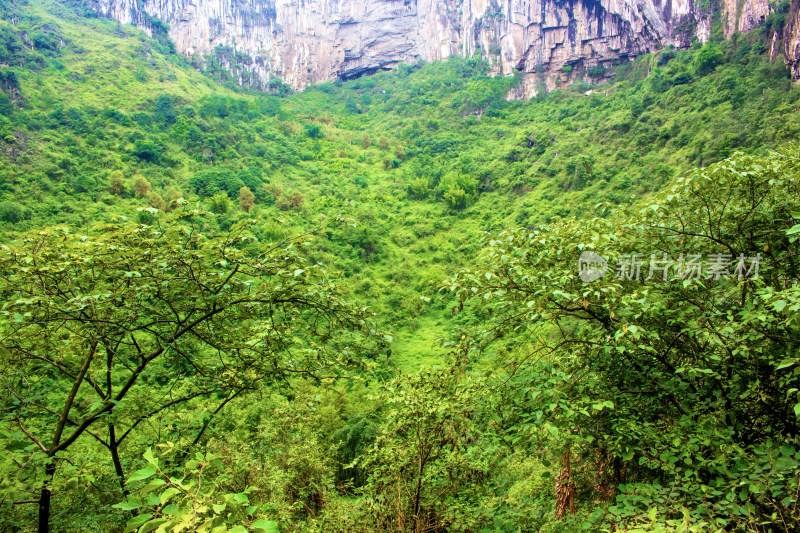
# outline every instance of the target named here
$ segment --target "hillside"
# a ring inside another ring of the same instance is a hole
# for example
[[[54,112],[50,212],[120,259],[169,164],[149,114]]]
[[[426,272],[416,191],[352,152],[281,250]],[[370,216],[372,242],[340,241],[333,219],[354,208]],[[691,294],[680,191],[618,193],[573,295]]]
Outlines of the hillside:
[[[58,223],[85,225],[116,215],[134,216],[136,207],[162,207],[176,198],[207,201],[222,189],[232,200],[218,221],[223,228],[244,216],[262,221],[259,236],[270,238],[308,231],[343,213],[355,217],[358,229],[327,229],[315,257],[343,271],[352,295],[375,310],[386,328],[400,333],[394,351],[398,363],[416,365],[409,351],[431,353],[433,339],[446,334],[443,306],[425,303],[441,280],[475,253],[480,232],[585,215],[599,202],[626,203],[655,190],[683,171],[717,161],[739,149],[777,146],[798,136],[797,93],[791,90],[782,65],[765,60],[758,34],[687,51],[665,51],[616,70],[616,83],[592,89],[581,84],[526,103],[503,99],[516,78],[487,78],[488,67],[479,61],[454,59],[445,63],[417,64],[351,82],[321,85],[287,98],[230,92],[195,72],[168,48],[131,29],[106,20],[82,18],[66,9],[42,3],[22,25],[3,24],[7,36],[29,31],[66,43],[59,48],[33,47],[40,66],[3,70],[18,79],[20,107],[10,106],[2,131],[8,163],[3,170],[4,193],[0,219],[16,229]],[[244,184],[256,195],[250,214],[238,208],[237,197]],[[427,325],[420,339],[411,340],[418,324],[403,317],[416,316]],[[115,170],[124,174],[117,193],[108,180]],[[138,175],[146,179],[145,193],[133,190]],[[17,64],[34,61],[22,56]]]
[[[799,219],[795,146],[800,134],[800,95],[782,61],[771,61],[767,43],[786,21],[778,13],[750,33],[641,56],[630,63],[592,73],[605,84],[572,83],[527,101],[505,99],[522,78],[492,76],[492,65],[478,58],[403,64],[393,71],[291,91],[276,83],[268,93],[242,89],[219,63],[197,70],[167,39],[96,17],[79,2],[32,0],[0,5],[0,235],[3,239],[0,335],[7,393],[0,439],[8,453],[0,466],[1,529],[31,531],[36,512],[32,497],[53,479],[53,530],[148,531],[202,517],[206,528],[246,526],[254,531],[609,531],[628,526],[670,531],[752,529],[782,513],[786,532],[799,520],[796,494],[789,490],[797,461],[796,242],[785,234]],[[738,286],[734,280],[642,287],[620,284],[575,286],[575,262],[583,249],[606,253],[719,253],[716,247],[765,256],[764,280]],[[82,420],[92,429],[64,445],[56,443]],[[564,493],[578,503],[578,513],[564,520]],[[750,475],[751,493],[728,487]],[[217,492],[199,493],[204,474]],[[31,440],[56,426],[58,438]]]

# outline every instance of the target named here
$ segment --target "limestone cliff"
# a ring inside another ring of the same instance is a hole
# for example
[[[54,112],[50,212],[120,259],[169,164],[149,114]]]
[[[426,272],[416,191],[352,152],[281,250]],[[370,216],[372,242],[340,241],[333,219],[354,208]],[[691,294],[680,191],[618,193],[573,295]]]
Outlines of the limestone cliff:
[[[783,54],[788,66],[791,71],[792,78],[796,80],[800,80],[800,1],[794,0],[792,3],[785,27],[782,38],[783,42]]]
[[[609,66],[669,45],[686,47],[695,36],[704,41],[710,34],[712,12],[693,0],[85,0],[100,13],[126,23],[150,29],[155,18],[169,25],[169,35],[179,51],[188,55],[206,55],[227,49],[226,61],[236,61],[261,80],[276,76],[297,90],[311,83],[338,78],[346,79],[419,59],[436,60],[455,54],[468,55],[480,53],[489,59],[496,74],[524,73],[517,97],[530,97],[571,77],[583,76],[591,66]],[[726,33],[750,30],[764,20],[769,12],[769,0],[719,0]],[[795,5],[793,24],[794,40],[784,40],[786,56],[794,57],[794,71],[797,75],[798,29]]]

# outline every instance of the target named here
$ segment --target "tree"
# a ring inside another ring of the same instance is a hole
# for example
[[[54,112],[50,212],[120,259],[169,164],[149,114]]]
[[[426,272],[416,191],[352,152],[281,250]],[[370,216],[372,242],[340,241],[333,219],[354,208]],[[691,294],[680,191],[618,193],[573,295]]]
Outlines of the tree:
[[[169,188],[166,193],[165,204],[165,211],[169,212],[173,211],[178,208],[179,204],[179,200],[182,198],[182,194],[178,190],[174,188]]]
[[[11,116],[14,110],[14,106],[10,99],[5,93],[0,91],[0,115],[3,115],[9,117]]]
[[[228,169],[223,169],[215,168],[201,171],[194,175],[190,180],[190,184],[193,190],[202,197],[211,197],[220,191],[224,191],[232,198],[236,197],[242,186],[249,186],[235,173]],[[249,184],[253,185],[259,182],[258,178],[253,176],[251,171],[240,172],[240,175],[248,179]]]
[[[419,177],[410,182],[407,186],[407,193],[409,197],[416,199],[424,199],[428,195],[430,191],[428,185],[428,179],[421,177]]]
[[[716,43],[710,42],[702,47],[696,54],[694,61],[695,72],[699,75],[705,75],[710,73],[719,65],[724,62],[724,56]]]
[[[134,155],[143,161],[154,163],[160,160],[166,148],[159,142],[153,139],[138,139],[134,142],[133,155]]]
[[[133,190],[136,196],[140,198],[143,198],[147,196],[151,189],[151,186],[149,182],[145,177],[140,174],[133,175]]]
[[[229,196],[224,192],[219,192],[213,196],[210,200],[211,207],[211,211],[216,214],[225,214],[229,212],[231,208],[231,202]]]
[[[252,191],[248,187],[244,186],[240,188],[239,195],[239,205],[245,212],[249,212],[253,208],[255,204],[255,197]]]
[[[67,229],[49,229],[25,236],[0,248],[0,289],[5,301],[0,317],[0,352],[2,356],[3,428],[16,432],[32,446],[15,446],[20,471],[6,480],[22,498],[38,489],[38,532],[49,530],[52,489],[61,466],[76,443],[91,438],[106,449],[124,493],[125,477],[119,446],[149,419],[201,399],[216,407],[185,444],[181,458],[202,440],[212,418],[232,400],[268,381],[278,381],[292,375],[332,375],[360,361],[358,354],[368,327],[363,312],[335,298],[320,267],[308,264],[296,250],[302,241],[285,242],[256,254],[240,250],[253,239],[241,225],[219,238],[209,238],[197,231],[204,214],[181,211],[148,227],[127,223],[101,225],[87,235],[70,234]]]
[[[320,126],[316,124],[306,124],[305,128],[305,132],[308,137],[312,139],[321,139],[324,135]]]
[[[385,403],[375,440],[365,452],[360,462],[370,472],[368,482],[363,491],[369,495],[368,516],[364,521],[382,531],[437,531],[442,523],[457,531],[475,531],[485,518],[486,484],[473,482],[483,477],[495,465],[491,451],[481,447],[478,439],[485,428],[479,429],[477,424],[480,388],[466,378],[458,365],[449,365],[443,369],[424,371],[412,376],[399,376],[384,386]]]
[[[157,193],[152,191],[147,194],[147,200],[149,205],[154,208],[163,211],[165,207],[165,203],[162,197]]]
[[[550,450],[553,458],[563,458],[563,472],[568,474],[570,453],[613,465],[611,480],[618,505],[609,509],[617,528],[634,524],[649,512],[668,521],[682,518],[681,508],[693,509],[693,520],[704,520],[712,530],[748,530],[769,523],[781,531],[799,527],[795,487],[800,458],[796,445],[800,427],[800,365],[796,354],[800,348],[800,262],[789,234],[800,209],[800,157],[777,153],[764,158],[739,155],[674,181],[662,193],[629,210],[619,209],[615,215],[515,230],[488,237],[480,268],[460,273],[447,284],[463,302],[470,300],[482,325],[463,342],[485,347],[502,337],[502,348],[515,356],[504,357],[494,387],[498,396],[493,407],[505,429],[533,448]],[[586,252],[594,265],[609,264],[604,277],[581,280],[578,259]],[[604,529],[597,521],[591,529]]]
[[[283,211],[294,210],[301,210],[305,202],[305,197],[298,191],[293,192],[283,192],[276,200],[276,204],[279,209]]]
[[[6,201],[4,202],[0,202],[0,221],[14,223],[18,222],[25,217],[25,213],[22,207],[15,203]]]
[[[462,188],[454,187],[449,189],[443,194],[443,198],[447,204],[451,209],[458,210],[466,208],[469,198],[465,191]]]
[[[168,95],[162,94],[157,99],[153,107],[154,117],[157,122],[160,122],[168,126],[174,124],[177,119],[177,113],[174,102],[172,97]]]
[[[120,196],[124,195],[125,189],[125,182],[124,177],[122,172],[118,170],[114,170],[109,176],[109,186],[113,194]]]
[[[471,198],[476,194],[477,188],[477,181],[470,176],[462,174],[447,174],[441,181],[439,185],[439,190],[444,200],[451,209],[458,210],[466,208]]]

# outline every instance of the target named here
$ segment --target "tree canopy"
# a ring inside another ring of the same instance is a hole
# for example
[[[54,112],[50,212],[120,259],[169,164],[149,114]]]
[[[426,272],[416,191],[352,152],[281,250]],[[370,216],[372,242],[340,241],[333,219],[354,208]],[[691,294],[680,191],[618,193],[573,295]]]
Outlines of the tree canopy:
[[[317,264],[309,264],[298,252],[302,239],[259,249],[244,224],[237,226],[224,236],[206,237],[198,226],[208,214],[183,209],[148,226],[125,222],[100,225],[82,236],[59,228],[32,233],[0,248],[0,292],[6,300],[0,320],[0,346],[3,356],[4,417],[12,419],[22,433],[15,448],[21,469],[5,481],[13,491],[41,490],[39,531],[47,531],[53,478],[64,452],[81,438],[93,438],[107,448],[121,484],[126,480],[119,458],[119,447],[144,422],[198,398],[215,407],[195,431],[187,427],[173,437],[191,447],[199,443],[212,417],[233,398],[267,383],[281,382],[291,375],[305,375],[320,379],[357,366],[364,336],[370,333],[364,312],[341,301]]]

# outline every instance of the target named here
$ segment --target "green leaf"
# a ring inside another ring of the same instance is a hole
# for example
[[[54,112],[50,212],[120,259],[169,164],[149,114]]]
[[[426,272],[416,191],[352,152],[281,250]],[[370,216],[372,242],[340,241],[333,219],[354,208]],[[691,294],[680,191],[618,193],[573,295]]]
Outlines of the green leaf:
[[[154,478],[148,482],[146,486],[139,490],[140,493],[147,493],[152,491],[161,486],[166,485],[166,480],[159,478]]]
[[[170,487],[163,492],[160,497],[160,502],[162,505],[168,501],[171,497],[181,492],[180,490],[174,487]]]
[[[154,516],[153,514],[146,513],[137,516],[128,521],[125,529],[125,533],[129,533],[138,530],[139,526],[150,520]]]
[[[157,466],[150,464],[145,467],[135,472],[131,475],[127,481],[127,483],[131,483],[137,481],[143,480],[149,478],[157,472]]]
[[[161,511],[164,515],[172,515],[176,513],[180,510],[180,506],[176,504],[173,503],[168,505],[164,507]]]
[[[148,449],[144,452],[143,457],[148,463],[153,465],[157,465],[157,462],[153,455],[152,450],[152,449],[148,447]]]
[[[157,529],[161,525],[169,520],[166,518],[158,518],[150,521],[145,524],[139,529],[139,533],[148,533]]]
[[[127,500],[129,501],[119,503],[111,506],[115,508],[127,511],[137,509],[141,507],[141,503],[137,500]]]
[[[273,520],[260,519],[252,523],[251,528],[260,533],[280,533],[280,531],[278,522]]]

